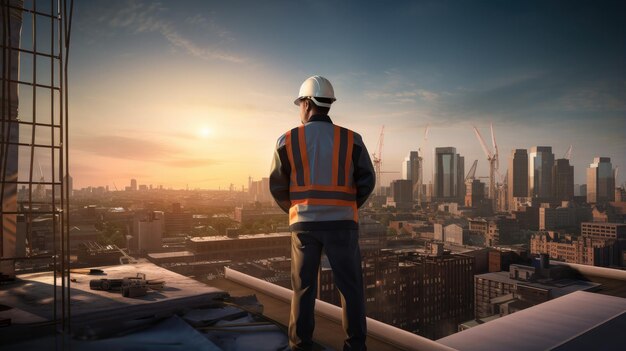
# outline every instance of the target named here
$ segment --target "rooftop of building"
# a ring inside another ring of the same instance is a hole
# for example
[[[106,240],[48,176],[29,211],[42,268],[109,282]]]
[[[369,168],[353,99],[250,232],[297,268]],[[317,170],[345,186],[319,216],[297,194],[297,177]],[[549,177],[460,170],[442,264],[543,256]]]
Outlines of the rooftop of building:
[[[211,236],[193,237],[189,239],[193,242],[198,242],[221,241],[238,240],[251,239],[255,239],[273,237],[282,237],[289,236],[292,234],[289,232],[282,232],[278,233],[254,234],[248,234],[238,235],[235,237],[223,236],[225,235],[219,236]]]
[[[488,322],[438,340],[437,342],[461,351],[532,350],[618,350],[623,349],[623,340],[620,336],[626,321],[626,299],[617,297],[578,291]]]
[[[164,252],[150,253],[149,252],[148,257],[156,260],[162,259],[173,258],[178,258],[193,257],[196,255],[192,252],[188,251],[172,251],[170,252]]]
[[[461,325],[467,328],[471,328],[500,318],[502,318],[498,315],[493,315],[488,317],[471,320],[463,323]]]
[[[286,331],[290,310],[290,290],[235,271],[227,269],[226,276],[211,281],[209,286],[146,262],[136,264],[102,267],[104,275],[85,275],[86,270],[72,272],[71,309],[72,340],[66,340],[74,350],[101,350],[124,347],[149,347],[164,342],[180,345],[177,350],[191,349],[206,350],[256,350],[268,343],[274,346],[285,344]],[[555,309],[540,310],[529,316],[501,325],[497,320],[482,324],[470,329],[436,342],[368,318],[368,347],[373,350],[414,350],[418,349],[441,350],[483,350],[493,340],[496,349],[518,350],[518,335],[524,335],[522,345],[529,349],[547,349],[544,334],[550,334],[553,326],[558,325],[558,336],[548,338],[559,350],[581,345],[599,335],[611,342],[615,342],[614,324],[624,323],[624,299],[607,295],[620,294],[626,295],[626,272],[612,269],[567,264],[592,280],[605,280],[598,293],[582,295],[581,300],[567,300]],[[44,348],[59,341],[50,322],[53,315],[53,272],[21,274],[14,283],[0,286],[0,319],[11,318],[10,326],[0,328],[3,350],[23,350],[37,347]],[[126,298],[117,293],[89,289],[89,279],[116,278],[135,275],[144,272],[148,279],[157,279],[166,281],[164,290],[148,292],[144,297]],[[322,350],[342,349],[341,308],[318,301],[316,308],[316,328],[314,339]],[[236,296],[255,296],[251,302],[227,304],[223,303]],[[571,323],[570,319],[584,319],[591,314],[592,324]],[[542,328],[534,328],[528,320],[538,320]],[[613,315],[604,314],[610,304]],[[509,315],[498,320],[508,320]],[[580,294],[575,292],[564,297]],[[526,310],[510,315],[516,316]],[[620,310],[623,315],[615,317]]]
[[[510,272],[497,272],[475,275],[475,278],[480,279],[486,279],[500,283],[524,285],[540,289],[550,290],[552,298],[554,298],[568,294],[577,291],[592,291],[598,288],[601,284],[593,282],[568,278],[554,280],[548,279],[539,279],[539,281],[523,281],[510,278]]]
[[[56,343],[62,349],[86,350],[137,349],[164,350],[277,350],[287,348],[286,326],[261,315],[263,308],[253,296],[234,298],[223,289],[207,285],[146,262],[129,265],[98,267],[103,273],[96,275],[88,275],[89,270],[74,270],[71,274],[71,336],[62,337],[54,331],[53,272],[44,272],[19,275],[13,283],[3,285],[0,289],[0,300],[2,304],[0,319],[10,324],[0,329],[3,350],[45,349]],[[90,280],[95,279],[114,279],[138,275],[137,273],[146,274],[146,279],[165,281],[165,288],[149,291],[143,296],[125,297],[119,292],[90,289]],[[327,349],[318,344],[321,350]]]

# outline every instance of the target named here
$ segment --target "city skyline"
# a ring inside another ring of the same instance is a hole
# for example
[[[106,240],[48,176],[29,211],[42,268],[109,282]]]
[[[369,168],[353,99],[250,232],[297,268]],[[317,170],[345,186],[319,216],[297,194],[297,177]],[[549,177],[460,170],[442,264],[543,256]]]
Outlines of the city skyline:
[[[425,184],[431,181],[434,147],[455,147],[465,158],[465,169],[478,158],[477,176],[489,175],[487,161],[472,131],[472,125],[484,132],[493,123],[500,152],[500,174],[504,174],[511,149],[551,146],[557,160],[573,145],[574,183],[586,183],[586,169],[595,157],[610,157],[614,166],[626,165],[626,141],[622,133],[626,126],[625,51],[621,38],[620,24],[624,5],[617,2],[573,2],[506,4],[452,4],[448,2],[398,2],[391,6],[375,3],[274,2],[259,6],[247,4],[243,12],[239,3],[185,1],[174,4],[135,1],[76,3],[70,60],[70,171],[77,187],[126,184],[132,177],[143,183],[175,188],[225,189],[232,182],[239,188],[251,176],[256,180],[268,175],[274,143],[280,134],[298,123],[298,111],[291,103],[302,80],[315,73],[328,77],[334,85],[338,98],[329,115],[337,123],[360,132],[370,152],[375,152],[381,126],[385,124],[384,171],[401,171],[402,160],[421,145],[425,126],[430,126],[423,171]],[[383,185],[400,178],[400,173],[384,175]],[[318,14],[300,17],[297,13]]]

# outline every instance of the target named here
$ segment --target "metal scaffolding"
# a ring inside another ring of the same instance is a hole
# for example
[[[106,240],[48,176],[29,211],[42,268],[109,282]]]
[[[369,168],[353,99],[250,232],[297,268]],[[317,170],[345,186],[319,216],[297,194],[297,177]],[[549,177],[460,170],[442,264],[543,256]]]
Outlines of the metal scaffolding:
[[[0,281],[10,281],[22,272],[42,270],[54,272],[54,282],[52,291],[53,319],[57,331],[69,331],[70,311],[69,199],[70,195],[68,157],[68,79],[67,70],[73,1],[57,0],[0,0],[2,48],[0,151],[0,192],[2,225],[0,229]]]

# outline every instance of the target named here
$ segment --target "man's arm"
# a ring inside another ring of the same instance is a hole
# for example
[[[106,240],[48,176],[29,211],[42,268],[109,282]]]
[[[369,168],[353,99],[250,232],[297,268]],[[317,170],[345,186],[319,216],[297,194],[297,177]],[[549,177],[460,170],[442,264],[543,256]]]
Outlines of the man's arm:
[[[354,132],[354,146],[352,155],[352,159],[354,167],[354,179],[357,190],[357,207],[361,207],[366,201],[374,189],[376,182],[376,176],[368,151],[364,144],[360,135]]]
[[[274,153],[269,181],[270,191],[273,197],[282,210],[288,213],[291,205],[289,193],[291,167],[288,160],[287,152],[284,141],[284,134],[278,141]]]

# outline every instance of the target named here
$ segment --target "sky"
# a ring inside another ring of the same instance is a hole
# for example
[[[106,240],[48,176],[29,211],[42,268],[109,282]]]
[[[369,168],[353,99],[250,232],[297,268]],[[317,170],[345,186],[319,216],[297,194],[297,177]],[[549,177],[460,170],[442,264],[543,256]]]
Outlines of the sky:
[[[335,123],[360,132],[370,153],[376,152],[380,131],[384,124],[383,171],[401,171],[401,162],[411,149],[425,151],[425,181],[431,180],[433,147],[454,146],[465,159],[465,171],[478,158],[478,176],[488,175],[488,162],[471,128],[476,125],[490,145],[489,127],[492,123],[500,155],[500,173],[505,174],[511,149],[551,145],[556,157],[561,159],[571,144],[576,183],[585,183],[585,170],[596,156],[611,157],[613,166],[626,167],[626,4],[617,1],[166,1],[75,1],[69,62],[70,96],[70,168],[75,188],[109,185],[124,188],[133,177],[140,183],[175,188],[225,189],[232,183],[238,189],[252,178],[268,177],[275,142],[282,133],[299,124],[298,108],[292,103],[303,80],[312,75],[322,75],[333,83],[337,99],[329,114]],[[383,183],[400,177],[400,173],[385,173]],[[426,142],[423,137],[426,125],[430,128]]]

